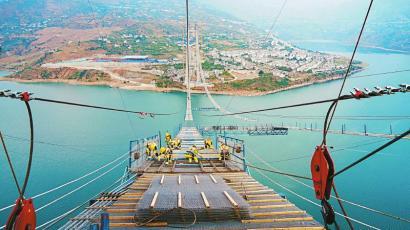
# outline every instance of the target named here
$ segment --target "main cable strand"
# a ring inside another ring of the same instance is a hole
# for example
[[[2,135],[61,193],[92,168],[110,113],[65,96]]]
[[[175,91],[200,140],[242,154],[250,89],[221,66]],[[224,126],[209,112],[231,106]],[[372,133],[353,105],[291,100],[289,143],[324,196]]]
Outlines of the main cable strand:
[[[30,130],[30,142],[29,153],[29,157],[27,165],[26,173],[22,188],[20,198],[23,198],[25,191],[27,187],[28,181],[30,176],[32,163],[33,158],[34,144],[34,132],[33,117],[30,105],[28,101],[24,101],[28,113]]]
[[[15,183],[20,196],[21,197],[23,196],[22,191],[18,182],[17,178],[12,162],[8,151],[1,131],[0,132],[0,137],[5,154],[6,155],[9,166],[10,169]]]
[[[158,113],[148,112],[136,111],[120,109],[113,108],[100,106],[91,105],[87,104],[77,103],[65,101],[57,100],[43,98],[39,98],[35,97],[37,98],[32,98],[32,100],[40,101],[44,102],[60,104],[75,106],[82,107],[98,109],[112,111],[129,113],[138,114],[150,114],[160,116],[173,115],[177,113]]]
[[[352,55],[350,59],[349,64],[344,77],[343,80],[342,84],[339,91],[337,98],[340,98],[341,95],[345,85],[346,81],[351,69],[354,59],[356,53],[365,27],[368,19],[369,14],[371,10],[373,2],[373,0],[370,0],[370,2],[367,10],[366,15],[363,21],[359,35],[356,41],[356,42]],[[329,130],[332,120],[338,105],[338,99],[332,111],[329,122],[325,125],[328,127],[325,127],[325,135],[327,134],[327,130]]]

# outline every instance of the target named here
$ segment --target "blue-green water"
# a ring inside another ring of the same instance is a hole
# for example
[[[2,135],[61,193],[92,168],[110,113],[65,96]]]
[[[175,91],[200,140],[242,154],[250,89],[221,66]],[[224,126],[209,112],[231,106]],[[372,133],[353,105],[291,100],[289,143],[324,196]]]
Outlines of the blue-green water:
[[[2,70],[0,70],[0,77],[3,77],[8,75],[12,73],[11,72]]]
[[[185,108],[185,95],[181,93],[138,92],[101,87],[76,86],[61,84],[23,84],[8,82],[0,82],[0,89],[7,88],[14,90],[28,90],[41,97],[123,108],[123,104],[129,109],[159,112],[178,112],[173,116],[141,119],[131,115],[36,102],[31,102],[34,115],[36,140],[64,145],[36,144],[33,168],[27,192],[28,197],[59,185],[69,180],[81,176],[127,152],[129,140],[154,134],[158,131],[173,130],[182,122]],[[410,185],[408,177],[410,173],[409,140],[402,140],[351,170],[335,178],[340,195],[344,198],[367,206],[410,218]],[[321,139],[320,133],[291,130],[288,136],[263,136],[259,137],[239,136],[245,139],[248,159],[254,164],[266,167],[252,155],[257,154],[277,168],[288,172],[309,175],[310,157],[280,162],[287,159],[311,154]],[[326,84],[319,84],[290,91],[258,97],[244,97],[214,96],[217,101],[231,111],[237,111],[283,105],[333,97],[337,94],[341,81],[334,81]],[[401,94],[374,98],[367,100],[353,100],[340,103],[336,116],[366,115],[410,115],[409,95]],[[123,173],[125,165],[96,182],[38,213],[39,224],[58,215],[84,201],[111,183]],[[0,98],[0,129],[6,135],[28,138],[28,123],[24,104],[16,100]],[[337,148],[380,140],[380,142],[356,148],[348,151],[341,151],[333,154],[337,170],[388,140],[364,137],[341,135],[329,135],[328,144]],[[312,120],[282,119],[265,115],[324,115],[329,105],[318,105],[309,107],[268,112],[257,116],[258,123],[270,123],[305,126],[320,126],[324,120]],[[394,54],[360,54],[358,58],[369,64],[369,68],[357,75],[360,75],[402,69],[407,69],[410,62],[410,56]],[[368,131],[388,133],[391,125],[394,133],[398,133],[410,127],[409,120],[373,121],[353,120],[335,120],[332,124],[332,129],[338,129],[345,123],[348,130],[363,130],[363,124],[367,124]],[[409,73],[396,73],[391,75],[349,79],[345,88],[346,92],[353,87],[366,87],[391,85],[395,86],[401,83],[410,83]],[[383,229],[401,229],[410,228],[410,224],[405,224],[346,204],[347,210],[352,217]],[[1,189],[0,208],[9,204],[17,197],[17,191],[14,185],[3,153],[0,153],[0,177],[2,184]],[[26,163],[28,143],[8,137],[7,143],[12,155],[13,162],[21,180]],[[319,208],[306,202],[275,185],[259,175],[256,171],[251,171],[252,175],[263,183],[282,193],[286,194],[291,201],[321,221]],[[238,124],[243,122],[230,118],[208,117],[204,115],[217,112],[194,112],[195,121],[200,125],[219,124]],[[268,174],[276,181],[310,199],[315,200],[312,191],[289,179],[273,174]],[[39,207],[86,182],[87,179],[50,195],[35,200],[35,206]],[[193,107],[208,107],[212,105],[204,95],[193,95]],[[0,222],[4,223],[8,212],[0,212]],[[343,219],[338,219],[338,223],[343,223]]]

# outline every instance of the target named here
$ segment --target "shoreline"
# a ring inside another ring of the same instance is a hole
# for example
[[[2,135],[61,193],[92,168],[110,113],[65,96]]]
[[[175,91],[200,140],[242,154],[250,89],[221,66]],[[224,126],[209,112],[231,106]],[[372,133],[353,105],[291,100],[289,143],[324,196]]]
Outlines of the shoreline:
[[[61,79],[43,80],[44,79],[27,80],[15,78],[1,77],[0,81],[23,83],[27,84],[48,83],[59,83],[71,85],[84,86],[104,86],[113,88],[117,88],[126,90],[143,91],[149,91],[166,93],[175,92],[186,92],[186,89],[174,88],[161,88],[154,86],[148,86],[126,85],[123,83],[112,81],[88,82],[82,82],[74,80]],[[210,90],[210,93],[216,95],[243,96],[251,97],[268,95],[299,88],[305,87],[316,84],[321,84],[326,83],[332,81],[343,79],[343,75],[335,77],[332,77],[320,80],[306,82],[290,86],[269,91],[261,92],[249,91],[243,90],[231,91],[227,92],[215,91]],[[196,94],[206,94],[205,90],[191,90],[191,93]],[[358,70],[352,74],[359,72]]]

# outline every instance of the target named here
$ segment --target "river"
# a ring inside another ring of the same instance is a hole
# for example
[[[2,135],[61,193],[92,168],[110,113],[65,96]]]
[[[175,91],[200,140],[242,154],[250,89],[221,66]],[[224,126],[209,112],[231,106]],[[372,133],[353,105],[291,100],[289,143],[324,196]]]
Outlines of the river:
[[[185,93],[162,93],[142,91],[130,91],[98,86],[78,86],[55,83],[44,83],[26,84],[0,81],[0,89],[9,89],[18,91],[27,90],[39,97],[58,99],[98,105],[157,112],[177,112],[169,116],[142,119],[126,114],[45,103],[35,101],[31,102],[35,124],[35,140],[43,143],[36,143],[32,171],[26,195],[31,196],[52,188],[104,165],[127,151],[129,140],[151,135],[159,131],[173,130],[183,121],[185,106]],[[401,140],[375,156],[336,178],[337,187],[342,198],[404,217],[410,218],[410,185],[408,177],[410,170],[410,140]],[[309,176],[310,157],[303,157],[313,153],[315,146],[321,142],[321,133],[290,130],[288,136],[262,136],[258,137],[238,136],[246,141],[247,156],[250,162],[256,165],[266,167],[255,156],[256,154],[280,170]],[[260,108],[277,106],[335,97],[341,84],[340,80],[258,97],[214,96],[220,105],[233,112]],[[20,138],[28,138],[28,122],[24,104],[16,100],[0,98],[0,130],[7,135],[6,139],[18,177],[22,179],[26,164],[28,143]],[[361,115],[410,116],[409,96],[401,93],[397,94],[363,100],[353,100],[341,102],[336,113],[335,117]],[[125,162],[124,167],[120,167],[89,186],[38,212],[38,223],[41,223],[74,207],[110,184],[124,172]],[[387,141],[387,139],[341,135],[329,135],[327,143],[335,148],[352,146],[367,143],[374,143],[333,153],[336,169],[339,169]],[[329,105],[317,105],[308,107],[274,111],[251,116],[258,119],[258,123],[274,123],[280,125],[321,126],[324,119],[311,119],[279,118],[278,115],[323,116]],[[410,56],[397,54],[375,53],[360,53],[357,58],[369,64],[368,68],[355,75],[362,75],[395,70],[407,69],[410,62]],[[332,124],[332,129],[340,129],[343,123],[348,130],[362,130],[365,123],[369,132],[389,133],[391,126],[394,133],[399,133],[410,127],[409,119],[375,120],[350,120],[336,119]],[[394,74],[348,79],[345,89],[346,93],[354,87],[367,87],[391,85],[396,86],[401,83],[410,83],[408,72]],[[346,204],[347,211],[354,218],[383,229],[408,229],[410,225]],[[18,195],[2,150],[0,153],[0,178],[2,182],[0,202],[0,208],[12,203]],[[266,185],[284,194],[294,203],[321,221],[320,209],[267,180],[252,169],[252,175]],[[218,113],[194,111],[194,118],[199,125],[222,124],[236,124],[247,123],[230,117],[210,117],[205,115]],[[298,183],[280,175],[268,174],[272,179],[294,191],[316,202],[312,191]],[[35,200],[35,204],[38,208],[86,182],[87,178],[54,193]],[[193,107],[211,107],[210,103],[205,95],[193,95]],[[0,212],[0,223],[4,223],[9,210]],[[338,217],[338,222],[344,226],[344,220]],[[337,203],[332,202],[338,211]]]
[[[0,70],[0,77],[4,77],[11,74],[11,72],[2,70]]]

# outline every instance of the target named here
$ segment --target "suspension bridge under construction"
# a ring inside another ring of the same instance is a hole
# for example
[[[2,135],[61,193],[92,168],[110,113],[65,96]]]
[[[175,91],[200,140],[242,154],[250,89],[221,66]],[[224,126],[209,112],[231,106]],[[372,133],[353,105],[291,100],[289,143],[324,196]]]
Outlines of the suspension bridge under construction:
[[[168,164],[163,160],[149,159],[146,154],[141,154],[148,142],[154,142],[160,145],[160,139],[158,135],[150,138],[133,141],[130,152],[139,155],[139,159],[130,156],[129,168],[133,179],[125,186],[115,191],[103,194],[99,197],[84,211],[66,223],[61,229],[81,228],[97,223],[103,226],[108,223],[110,229],[136,228],[180,226],[186,225],[194,229],[247,229],[270,228],[293,229],[324,229],[321,225],[305,212],[271,189],[261,184],[249,175],[246,165],[245,147],[243,141],[223,136],[218,138],[214,149],[204,149],[204,138],[195,126],[192,114],[190,93],[188,90],[186,111],[184,124],[176,135],[181,141],[181,148],[173,151],[172,163]],[[221,159],[216,149],[219,143],[229,146],[230,159]],[[198,162],[191,162],[186,159],[186,153],[191,151],[193,145],[199,149]]]

